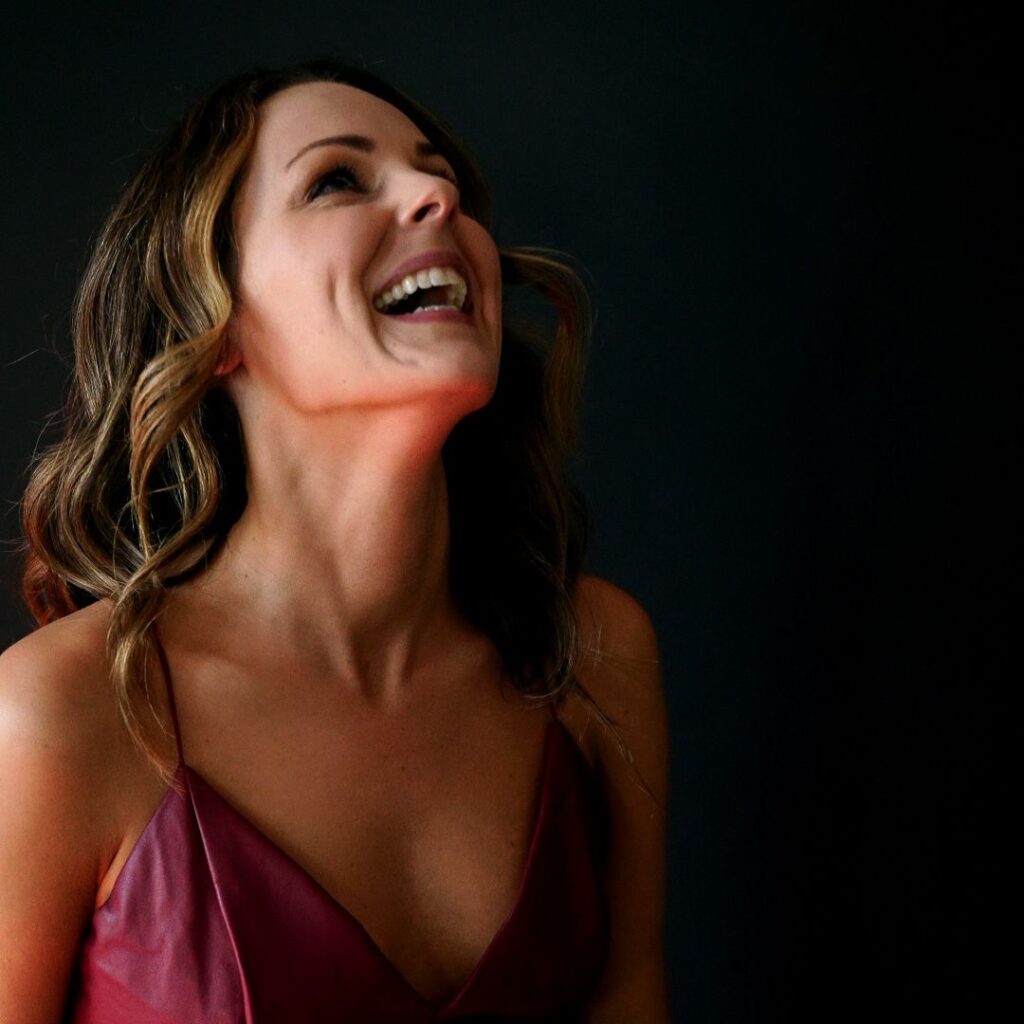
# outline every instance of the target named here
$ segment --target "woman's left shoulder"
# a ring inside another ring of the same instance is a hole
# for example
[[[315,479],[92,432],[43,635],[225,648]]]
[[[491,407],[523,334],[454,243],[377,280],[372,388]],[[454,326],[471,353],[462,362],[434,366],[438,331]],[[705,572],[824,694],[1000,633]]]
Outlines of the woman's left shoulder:
[[[606,580],[587,576],[581,580],[574,599],[584,648],[577,675],[590,696],[616,726],[630,757],[625,757],[612,731],[594,717],[585,732],[601,777],[610,813],[611,835],[605,886],[610,915],[610,946],[604,973],[588,1007],[587,1020],[595,1023],[639,1020],[663,1023],[669,1019],[664,961],[664,909],[666,890],[666,822],[668,795],[668,726],[657,639],[650,615],[632,595]]]
[[[657,661],[658,653],[654,626],[648,613],[638,600],[622,588],[607,580],[595,576],[583,575],[577,585],[574,600],[584,639],[584,646],[588,651],[596,648],[606,654],[641,661]]]
[[[582,644],[576,675],[601,710],[619,726],[625,741],[633,751],[637,766],[643,775],[643,760],[656,775],[660,772],[667,748],[666,710],[657,637],[650,615],[637,599],[616,584],[599,577],[584,575],[577,584],[574,600]],[[593,714],[577,701],[567,713],[574,718],[587,757],[605,771],[617,767],[622,757],[613,735],[597,722],[592,725],[587,721]]]

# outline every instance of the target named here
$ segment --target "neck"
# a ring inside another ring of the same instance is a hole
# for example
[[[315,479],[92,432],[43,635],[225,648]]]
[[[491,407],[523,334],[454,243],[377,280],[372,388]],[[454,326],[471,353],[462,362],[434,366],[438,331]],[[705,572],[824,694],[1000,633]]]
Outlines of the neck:
[[[274,648],[301,652],[301,659],[322,677],[341,680],[359,694],[378,700],[396,695],[461,625],[450,594],[448,494],[441,452],[447,430],[440,430],[435,409],[404,408],[348,411],[343,422],[325,417],[281,425],[272,416],[245,426],[249,501],[212,567],[198,578],[201,608],[208,598],[220,608],[236,608],[245,621],[243,632],[250,637],[272,629]]]

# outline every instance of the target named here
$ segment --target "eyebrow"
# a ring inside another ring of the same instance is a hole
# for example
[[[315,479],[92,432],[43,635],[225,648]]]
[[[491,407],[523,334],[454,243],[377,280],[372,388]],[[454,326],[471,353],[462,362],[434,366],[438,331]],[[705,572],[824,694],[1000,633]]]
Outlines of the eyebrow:
[[[375,151],[376,145],[373,140],[365,136],[354,134],[327,137],[311,142],[298,151],[285,166],[286,171],[302,156],[312,149],[330,145],[347,147],[361,152],[370,153]],[[415,146],[416,155],[422,157],[440,155],[439,149],[430,142],[418,141]]]

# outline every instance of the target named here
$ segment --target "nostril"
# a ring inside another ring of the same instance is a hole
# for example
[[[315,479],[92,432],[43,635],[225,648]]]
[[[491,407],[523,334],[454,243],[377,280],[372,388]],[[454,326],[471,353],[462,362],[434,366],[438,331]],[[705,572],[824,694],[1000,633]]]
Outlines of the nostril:
[[[435,208],[439,208],[440,204],[435,201],[420,208],[416,214],[414,220],[418,223],[425,219]]]

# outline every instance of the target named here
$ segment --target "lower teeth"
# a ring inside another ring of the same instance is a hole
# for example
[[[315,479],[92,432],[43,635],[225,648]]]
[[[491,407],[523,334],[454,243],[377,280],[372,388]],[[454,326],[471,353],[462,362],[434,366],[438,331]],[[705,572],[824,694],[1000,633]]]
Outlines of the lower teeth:
[[[432,305],[428,306],[420,307],[412,311],[413,314],[431,311],[459,311],[457,307],[450,305]]]

